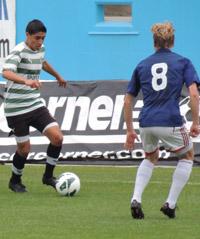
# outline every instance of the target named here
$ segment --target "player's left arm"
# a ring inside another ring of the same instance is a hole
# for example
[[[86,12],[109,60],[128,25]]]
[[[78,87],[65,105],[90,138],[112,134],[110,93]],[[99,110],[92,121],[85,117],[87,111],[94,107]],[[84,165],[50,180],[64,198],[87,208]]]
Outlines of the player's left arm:
[[[124,145],[125,149],[130,150],[131,150],[135,147],[134,146],[135,139],[139,140],[137,135],[133,127],[133,123],[132,119],[133,119],[132,115],[133,109],[133,102],[134,98],[132,94],[127,93],[125,96],[124,103],[124,119],[126,123],[127,128],[126,141]]]
[[[63,79],[55,69],[45,60],[43,63],[42,68],[42,69],[50,74],[55,77],[59,85],[60,86],[65,87],[67,86],[67,82]]]

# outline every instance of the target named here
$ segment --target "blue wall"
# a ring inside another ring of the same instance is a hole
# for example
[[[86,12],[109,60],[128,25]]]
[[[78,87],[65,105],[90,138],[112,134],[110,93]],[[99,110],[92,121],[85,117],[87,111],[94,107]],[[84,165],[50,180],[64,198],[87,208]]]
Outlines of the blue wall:
[[[47,59],[67,80],[99,80],[122,79],[130,79],[133,69],[140,60],[150,54],[154,51],[153,46],[152,35],[150,29],[153,23],[158,22],[162,22],[167,20],[173,22],[176,30],[176,34],[175,51],[188,57],[192,60],[198,72],[200,72],[200,30],[199,26],[200,20],[200,13],[199,15],[200,4],[200,0],[131,0],[127,1],[123,0],[109,0],[60,0],[56,1],[50,0],[16,0],[17,39],[17,43],[24,40],[25,35],[24,30],[26,26],[27,22],[35,18],[41,19],[46,25],[48,30],[47,37],[45,41]],[[108,3],[127,3],[132,5],[133,22],[131,24],[117,25],[106,25],[101,23],[101,5]],[[45,79],[53,79],[43,72],[40,78]]]

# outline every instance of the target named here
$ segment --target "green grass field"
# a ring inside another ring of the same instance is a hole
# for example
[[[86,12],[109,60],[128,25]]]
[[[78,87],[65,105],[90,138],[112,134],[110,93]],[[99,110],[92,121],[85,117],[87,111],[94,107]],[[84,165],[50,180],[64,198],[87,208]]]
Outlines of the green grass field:
[[[70,198],[59,196],[52,188],[42,185],[41,180],[44,166],[26,166],[23,181],[26,185],[29,192],[24,194],[17,194],[9,190],[7,186],[10,175],[10,165],[0,166],[0,239],[62,239],[66,238],[73,239],[162,239],[200,239],[200,228],[199,224],[200,212],[199,200],[200,192],[200,168],[194,168],[191,178],[189,183],[182,193],[178,205],[177,215],[176,219],[169,219],[160,213],[160,207],[166,199],[173,170],[173,168],[156,168],[153,175],[151,182],[148,186],[143,196],[143,207],[145,215],[145,220],[133,220],[130,214],[130,198],[132,191],[134,177],[135,179],[136,168],[132,167],[61,166],[57,167],[55,173],[58,175],[63,172],[70,171],[76,173],[81,178],[81,190],[77,196]]]

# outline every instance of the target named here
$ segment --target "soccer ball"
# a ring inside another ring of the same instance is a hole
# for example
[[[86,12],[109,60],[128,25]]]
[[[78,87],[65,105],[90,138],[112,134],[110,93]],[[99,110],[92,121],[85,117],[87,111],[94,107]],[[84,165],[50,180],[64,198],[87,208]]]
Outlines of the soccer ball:
[[[56,185],[56,189],[59,194],[63,196],[73,196],[77,194],[79,192],[80,188],[80,181],[79,177],[75,174],[70,172],[66,172],[64,173],[63,173],[58,177]]]

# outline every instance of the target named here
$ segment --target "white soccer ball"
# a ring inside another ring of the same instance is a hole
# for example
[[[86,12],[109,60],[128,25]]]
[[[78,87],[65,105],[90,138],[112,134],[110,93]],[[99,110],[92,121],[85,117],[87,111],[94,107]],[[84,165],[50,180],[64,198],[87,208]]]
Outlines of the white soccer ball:
[[[58,177],[56,185],[56,189],[59,194],[63,196],[73,196],[77,194],[79,192],[80,188],[80,181],[79,177],[75,174],[70,172],[66,172],[64,173],[63,173]]]

